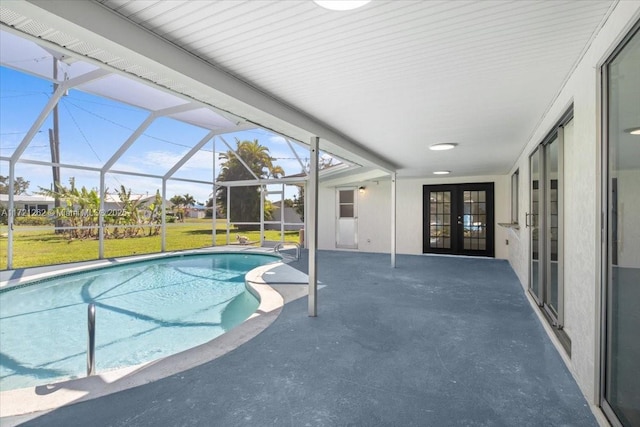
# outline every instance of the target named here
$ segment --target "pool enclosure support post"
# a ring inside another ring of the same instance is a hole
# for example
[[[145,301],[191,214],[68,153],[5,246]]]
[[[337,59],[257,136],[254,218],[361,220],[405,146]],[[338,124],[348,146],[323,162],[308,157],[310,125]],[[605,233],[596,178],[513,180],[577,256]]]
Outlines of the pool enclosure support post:
[[[226,190],[227,194],[227,198],[226,203],[227,201],[226,212],[226,244],[229,245],[230,243],[230,196],[231,198],[230,190],[230,186],[227,186]]]
[[[217,229],[217,213],[216,194],[217,188],[215,182],[212,185],[212,208],[211,206],[212,212],[212,246],[216,247]],[[205,211],[206,213],[206,206]]]
[[[99,251],[98,258],[103,260],[104,256],[104,230],[105,226],[104,222],[105,202],[106,193],[105,182],[105,171],[100,170],[100,174],[99,203],[98,221]]]
[[[397,201],[396,184],[397,175],[396,172],[392,172],[391,175],[391,245],[390,249],[391,263],[391,267],[394,268],[396,267],[396,205]]]
[[[216,246],[217,229],[217,208],[216,210],[217,205],[216,200],[217,200],[216,193],[216,140],[215,136],[212,140],[212,151],[213,149],[212,158],[212,221],[212,246]],[[206,211],[206,205],[205,207],[205,213]]]
[[[88,337],[87,360],[87,376],[95,375],[95,330],[96,310],[94,302],[88,305]]]
[[[285,210],[284,200],[285,190],[285,186],[284,182],[281,186],[280,211],[280,241],[283,242],[285,241],[285,218],[284,214]]]
[[[8,240],[7,245],[7,269],[9,270],[13,268],[13,237],[15,204],[14,195],[15,164],[15,160],[11,159],[9,161],[9,173],[8,196],[8,213],[7,222],[8,226],[7,235]]]
[[[161,198],[162,196],[161,211],[161,252],[166,252],[166,201],[167,179],[163,177],[162,182],[162,193]]]
[[[307,212],[308,216],[307,221],[308,228],[307,232],[309,249],[308,274],[309,279],[308,290],[308,315],[311,317],[317,317],[317,261],[316,257],[317,247],[317,236],[318,228],[317,224],[318,208],[318,171],[319,149],[319,137],[311,137],[310,144],[310,164],[308,192],[308,208]]]
[[[259,190],[260,194],[260,246],[264,245],[265,238],[264,231],[265,233],[264,222],[264,218],[265,212],[264,208],[266,188],[264,185],[260,184]]]

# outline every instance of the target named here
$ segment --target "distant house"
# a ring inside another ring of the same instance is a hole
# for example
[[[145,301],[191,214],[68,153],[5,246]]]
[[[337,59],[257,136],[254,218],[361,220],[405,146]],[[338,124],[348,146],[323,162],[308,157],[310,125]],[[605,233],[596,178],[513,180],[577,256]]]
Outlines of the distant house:
[[[201,204],[196,204],[196,205],[189,207],[185,208],[185,214],[187,218],[195,218],[200,219],[205,218],[206,212],[206,206],[205,206]]]
[[[294,231],[303,228],[303,221],[300,216],[295,210],[295,208],[286,206],[284,208],[284,224],[285,222],[284,231]],[[281,202],[277,201],[272,203],[273,208],[272,217],[272,221],[281,221]],[[280,224],[265,224],[265,230],[280,230]]]
[[[51,197],[39,195],[14,195],[14,208],[16,212],[16,216],[41,215],[47,215],[54,207],[55,199]],[[7,209],[9,202],[9,194],[0,194],[0,204]]]
[[[121,209],[124,205],[124,203],[117,194],[106,194],[105,198],[104,209],[109,210]],[[130,194],[130,201],[135,201],[142,205],[146,207],[152,204],[155,200],[155,194]],[[166,206],[171,208],[172,203],[165,199]]]

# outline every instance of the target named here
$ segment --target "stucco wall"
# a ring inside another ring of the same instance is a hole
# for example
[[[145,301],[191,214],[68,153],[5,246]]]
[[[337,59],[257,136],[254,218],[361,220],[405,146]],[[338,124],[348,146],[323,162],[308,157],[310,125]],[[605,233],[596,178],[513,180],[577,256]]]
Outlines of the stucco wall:
[[[495,258],[507,259],[508,251],[506,241],[508,237],[508,230],[498,226],[497,222],[509,222],[510,208],[509,200],[510,188],[510,178],[506,176],[482,176],[444,179],[397,179],[396,232],[397,254],[421,254],[423,238],[423,185],[441,184],[445,183],[494,182],[495,212]],[[389,180],[360,182],[356,186],[366,186],[364,193],[357,192],[358,198],[358,250],[369,252],[390,252],[391,242],[391,185]],[[320,249],[335,249],[336,219],[336,188],[321,186],[319,193],[319,226],[322,231],[319,235],[318,245]]]
[[[528,186],[529,172],[528,157],[567,109],[573,104],[574,114],[572,138],[566,142],[564,150],[564,187],[565,191],[564,218],[564,240],[565,330],[572,340],[572,353],[569,366],[586,398],[594,404],[598,401],[597,379],[599,370],[597,357],[599,350],[600,241],[599,222],[600,211],[599,184],[601,178],[599,129],[600,117],[598,92],[600,67],[640,14],[640,2],[620,2],[601,30],[533,134],[521,156],[511,172],[519,168],[521,183],[519,222],[524,225],[524,215],[528,210],[529,191]],[[524,288],[528,287],[528,271],[529,241],[528,230],[523,227],[510,247],[509,260],[514,270],[522,282]]]

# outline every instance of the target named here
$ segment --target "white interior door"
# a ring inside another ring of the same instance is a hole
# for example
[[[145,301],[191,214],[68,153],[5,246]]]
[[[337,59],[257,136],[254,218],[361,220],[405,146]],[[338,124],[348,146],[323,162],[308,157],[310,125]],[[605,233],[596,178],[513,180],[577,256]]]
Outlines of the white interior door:
[[[336,239],[336,247],[341,248],[348,248],[355,249],[358,247],[357,238],[357,197],[356,188],[338,188],[336,192],[337,210]]]

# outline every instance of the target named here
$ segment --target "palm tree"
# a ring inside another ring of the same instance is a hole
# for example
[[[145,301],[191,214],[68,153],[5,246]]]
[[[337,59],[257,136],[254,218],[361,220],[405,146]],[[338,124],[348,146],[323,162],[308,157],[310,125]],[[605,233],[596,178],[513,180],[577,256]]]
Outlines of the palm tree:
[[[236,153],[230,150],[220,156],[224,161],[217,181],[227,181],[250,180],[255,179],[254,175],[259,178],[278,177],[284,174],[284,170],[279,166],[273,163],[275,159],[270,156],[268,147],[261,145],[257,139],[250,141],[241,141],[236,138]],[[260,204],[260,186],[256,186],[232,187],[230,191],[231,195],[230,213],[227,213],[227,191],[226,187],[220,187],[216,195],[221,210],[228,215],[233,222],[259,222]],[[249,168],[251,172],[239,161],[235,153],[239,156]],[[270,211],[265,209],[265,217],[269,219]]]
[[[187,193],[186,194],[182,196],[183,205],[187,207],[191,207],[195,205],[196,203],[195,198],[191,195]]]
[[[183,205],[181,216],[182,214],[182,219],[184,222],[184,218],[188,213],[191,209],[190,208],[194,206],[196,202],[195,198],[191,195],[187,193],[182,196],[181,195],[182,201],[182,207]]]
[[[180,195],[174,195],[169,201],[173,204],[172,209],[175,215],[177,220],[182,222],[184,219],[184,212],[185,200],[184,196]]]

